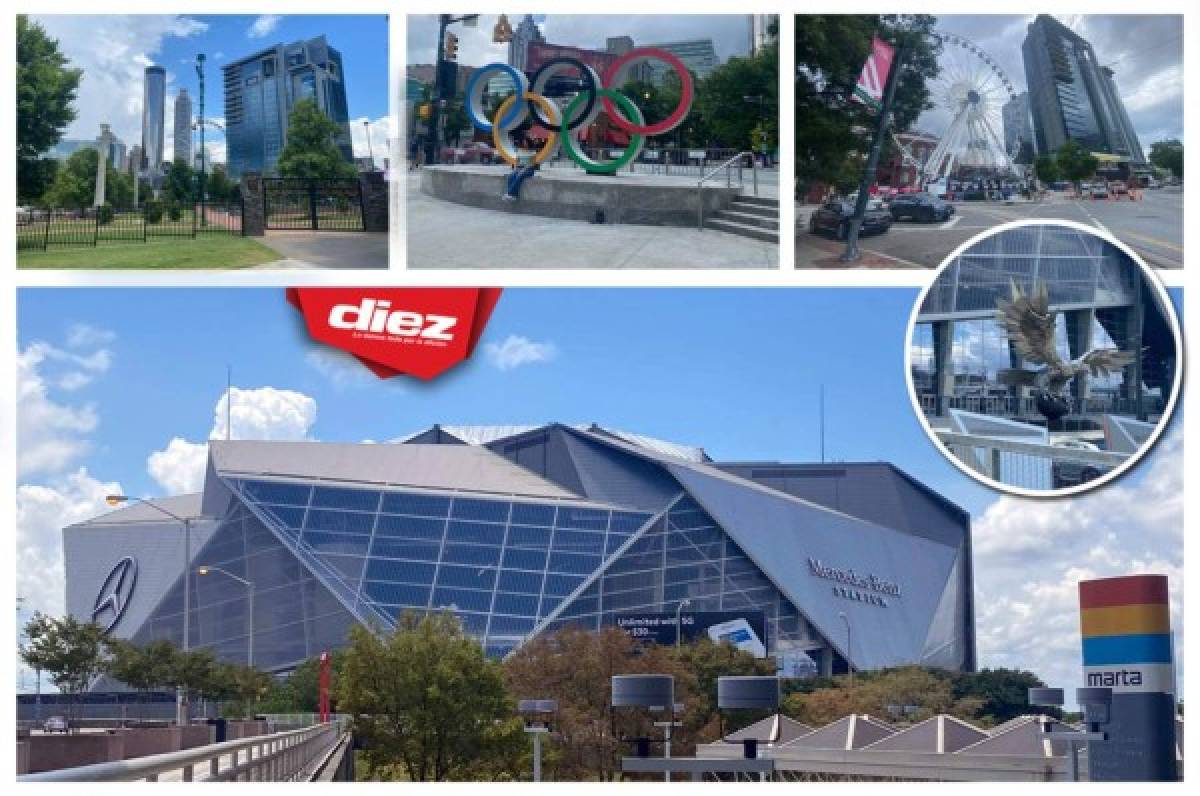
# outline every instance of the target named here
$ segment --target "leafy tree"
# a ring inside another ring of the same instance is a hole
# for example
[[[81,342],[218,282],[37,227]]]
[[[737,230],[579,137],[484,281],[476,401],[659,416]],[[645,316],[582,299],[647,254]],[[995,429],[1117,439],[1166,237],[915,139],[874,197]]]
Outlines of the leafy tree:
[[[704,131],[714,143],[727,147],[760,151],[774,149],[778,143],[778,51],[776,43],[770,43],[753,56],[731,58],[700,81],[697,87],[696,109],[703,122]]]
[[[38,612],[25,625],[26,644],[20,648],[20,659],[31,668],[48,673],[53,684],[64,694],[77,697],[89,688],[93,681],[107,670],[109,662],[104,640],[104,631],[96,624],[82,622],[70,614],[58,619]]]
[[[68,60],[59,49],[58,41],[48,36],[42,26],[29,20],[26,15],[17,15],[17,131],[18,197],[33,198],[42,194],[51,175],[38,157],[59,142],[65,129],[77,116],[73,107],[83,70],[68,68]]]
[[[804,193],[812,182],[830,184],[844,181],[849,159],[863,157],[868,150],[877,120],[873,111],[850,99],[875,35],[894,45],[905,44],[906,53],[892,111],[892,132],[908,131],[923,111],[932,107],[926,82],[937,76],[940,44],[931,34],[937,20],[929,15],[795,15],[796,68],[795,77],[795,144],[798,187]]]
[[[39,204],[47,190],[54,180],[60,164],[58,160],[51,158],[35,158],[27,159],[18,157],[17,164],[18,202],[30,204]]]
[[[194,177],[193,170],[183,158],[173,160],[165,178],[163,191],[165,196],[176,203],[190,204],[194,193]]]
[[[238,192],[238,185],[229,179],[226,168],[222,163],[213,166],[206,179],[207,197],[214,201],[229,201]]]
[[[314,713],[318,711],[319,703],[319,657],[313,657],[298,665],[286,679],[273,682],[271,690],[264,698],[264,711],[283,713]],[[331,652],[331,688],[339,681],[345,660],[345,651],[339,649]]]
[[[418,616],[406,612],[393,632],[380,636],[359,625],[352,628],[343,666],[345,674],[335,682],[340,711],[351,714],[354,734],[364,742],[364,760],[373,772],[385,776],[391,767],[400,767],[407,779],[415,782],[489,778],[514,774],[514,752],[526,746],[520,721],[514,717],[515,707],[505,687],[499,663],[487,660],[478,642],[464,635],[460,622],[447,612]]]
[[[1169,172],[1177,178],[1182,178],[1184,173],[1183,143],[1177,139],[1167,139],[1153,143],[1148,158],[1154,165]]]
[[[140,647],[127,640],[108,638],[105,642],[111,656],[107,674],[142,694],[164,686],[171,678],[171,672],[176,663],[178,652],[174,645],[168,640],[157,640]]]
[[[954,676],[954,693],[957,698],[974,698],[980,701],[979,717],[997,725],[1019,716],[1034,713],[1044,713],[1056,716],[1062,715],[1057,709],[1030,706],[1028,702],[1028,689],[1046,685],[1043,681],[1032,672],[1001,668],[997,669],[985,669],[972,673],[959,673]]]
[[[1034,163],[1034,171],[1038,179],[1044,184],[1050,184],[1059,181],[1061,174],[1056,160],[1053,155],[1047,154],[1040,154]]]
[[[218,676],[218,664],[214,653],[209,649],[202,648],[179,652],[174,656],[164,685],[183,689],[190,700],[197,697],[222,698],[228,695],[223,690],[224,685]]]
[[[1081,181],[1089,178],[1095,174],[1099,164],[1098,159],[1075,141],[1068,140],[1055,152],[1055,158],[1058,169],[1063,179],[1073,182],[1078,190]]]
[[[281,176],[322,179],[349,178],[355,177],[357,172],[353,164],[346,161],[335,141],[344,130],[320,110],[315,100],[305,99],[295,103],[289,119],[287,142],[278,160],[277,168]]]
[[[800,721],[818,725],[833,721],[851,713],[867,713],[889,720],[897,707],[904,709],[903,718],[914,722],[923,720],[938,714],[949,714],[965,720],[978,719],[983,700],[972,694],[956,692],[954,681],[948,671],[916,666],[857,673],[851,686],[849,676],[834,677],[832,684],[806,693],[792,693],[785,699],[784,712]]]
[[[92,208],[95,198],[96,176],[99,154],[95,148],[88,147],[73,153],[56,171],[54,180],[42,200],[45,205],[75,209]],[[114,169],[111,163],[106,163],[106,201],[117,207],[127,207],[132,199],[132,178]]]

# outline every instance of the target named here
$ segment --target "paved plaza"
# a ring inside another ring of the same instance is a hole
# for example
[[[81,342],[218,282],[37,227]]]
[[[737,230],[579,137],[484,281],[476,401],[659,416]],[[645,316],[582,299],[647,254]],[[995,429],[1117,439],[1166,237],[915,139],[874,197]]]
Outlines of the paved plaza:
[[[937,223],[895,222],[887,233],[860,238],[863,260],[850,267],[929,268],[938,266],[951,251],[972,237],[999,224],[1022,219],[1064,219],[1087,224],[1108,232],[1137,252],[1150,265],[1161,268],[1183,268],[1183,195],[1180,189],[1145,190],[1140,201],[1125,199],[1101,200],[1078,200],[1054,193],[1042,202],[954,202],[956,214],[948,221]],[[844,243],[807,232],[808,217],[815,205],[796,205],[795,250],[797,268],[826,268],[847,267],[837,259],[844,249]]]
[[[407,182],[406,231],[408,268],[575,268],[732,268],[749,269],[778,267],[778,245],[715,230],[684,227],[632,225],[601,225],[470,207],[432,198],[421,192],[418,173],[410,173]],[[760,172],[760,196],[778,196],[778,172]]]

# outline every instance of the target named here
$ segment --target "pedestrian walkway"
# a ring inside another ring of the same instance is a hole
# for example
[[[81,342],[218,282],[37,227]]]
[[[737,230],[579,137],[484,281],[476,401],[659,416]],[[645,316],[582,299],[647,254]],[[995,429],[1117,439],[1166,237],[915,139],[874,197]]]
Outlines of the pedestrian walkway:
[[[418,175],[410,175],[407,181],[406,215],[407,267],[413,269],[438,268],[519,268],[523,269],[584,268],[729,268],[778,268],[778,245],[715,230],[678,227],[631,225],[607,225],[512,214],[444,202],[421,193]]]

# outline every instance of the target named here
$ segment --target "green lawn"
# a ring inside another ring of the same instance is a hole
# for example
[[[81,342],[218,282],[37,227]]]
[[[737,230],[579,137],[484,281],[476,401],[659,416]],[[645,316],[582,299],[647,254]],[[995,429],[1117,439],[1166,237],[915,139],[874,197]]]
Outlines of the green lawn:
[[[98,246],[52,248],[47,251],[18,250],[17,255],[18,268],[87,269],[192,269],[241,268],[283,259],[281,255],[251,238],[227,234],[214,233],[200,236],[194,239],[182,237],[157,239],[148,242],[102,243]]]

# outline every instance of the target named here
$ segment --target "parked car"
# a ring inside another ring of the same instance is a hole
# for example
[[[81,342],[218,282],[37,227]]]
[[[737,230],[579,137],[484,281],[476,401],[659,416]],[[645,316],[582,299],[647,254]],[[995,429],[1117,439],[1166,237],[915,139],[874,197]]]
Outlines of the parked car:
[[[1087,195],[1092,199],[1109,199],[1109,194],[1107,186],[1102,183],[1093,183],[1087,191]]]
[[[948,202],[926,193],[914,193],[897,196],[893,199],[890,205],[890,212],[894,221],[909,218],[918,221],[930,222],[947,220],[954,214],[954,206]]]
[[[833,200],[825,203],[812,213],[809,219],[809,232],[813,234],[821,232],[835,235],[839,240],[843,240],[848,236],[851,219],[855,211],[855,204],[846,200]],[[892,214],[877,200],[871,200],[868,204],[860,230],[861,234],[886,233],[892,222]]]
[[[1055,460],[1052,467],[1054,488],[1058,489],[1074,486],[1095,480],[1108,472],[1110,468],[1068,460]],[[1061,440],[1053,443],[1054,447],[1087,451],[1100,451],[1098,446],[1083,440]]]
[[[48,733],[58,732],[67,733],[69,726],[65,717],[60,715],[52,716],[46,719],[43,724],[43,730]]]

